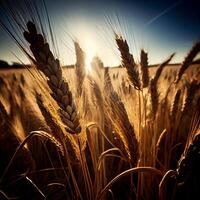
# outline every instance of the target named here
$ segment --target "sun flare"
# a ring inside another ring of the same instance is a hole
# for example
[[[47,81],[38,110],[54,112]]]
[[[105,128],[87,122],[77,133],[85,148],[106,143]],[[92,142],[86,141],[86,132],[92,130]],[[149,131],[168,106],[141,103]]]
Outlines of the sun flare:
[[[96,54],[95,42],[94,42],[95,40],[90,39],[92,38],[87,37],[84,39],[83,46],[86,56],[85,61],[86,73],[90,73],[92,69],[91,63],[93,58]]]

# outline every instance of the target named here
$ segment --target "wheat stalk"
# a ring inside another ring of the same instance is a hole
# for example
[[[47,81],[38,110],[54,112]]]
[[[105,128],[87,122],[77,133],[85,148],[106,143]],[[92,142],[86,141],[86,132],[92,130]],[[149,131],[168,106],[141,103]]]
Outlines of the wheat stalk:
[[[59,60],[54,58],[54,57],[51,51],[50,51],[48,43],[45,42],[43,37],[42,35],[37,33],[36,27],[33,23],[29,21],[27,24],[28,31],[25,31],[24,34],[25,39],[30,43],[30,49],[34,56],[35,60],[35,64],[39,70],[40,70],[45,74],[48,79],[47,82],[52,92],[51,95],[58,104],[60,108],[61,108],[59,113],[63,122],[67,127],[68,128],[66,128],[68,132],[73,134],[81,132],[81,128],[77,111],[75,104],[74,104],[71,91],[69,89],[68,83],[64,79],[62,73],[62,69]]]

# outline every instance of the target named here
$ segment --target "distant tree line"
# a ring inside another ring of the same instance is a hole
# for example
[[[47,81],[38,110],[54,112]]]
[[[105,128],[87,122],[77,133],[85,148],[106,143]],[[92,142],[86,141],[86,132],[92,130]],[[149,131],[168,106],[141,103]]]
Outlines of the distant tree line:
[[[3,69],[21,69],[26,67],[30,67],[32,65],[27,65],[16,62],[12,62],[12,64],[10,64],[6,61],[2,60],[0,60],[0,70]],[[74,65],[68,65],[66,66],[63,67],[74,68]]]
[[[3,60],[0,60],[0,69],[9,69],[13,68],[11,69],[15,68],[20,69],[20,68],[24,68],[24,65],[17,62],[13,62],[11,65],[7,62]]]
[[[16,62],[12,62],[12,64],[10,64],[6,61],[2,60],[0,60],[0,70],[3,69],[21,69],[27,67],[31,67],[31,65],[27,65]],[[62,67],[74,68],[74,65],[66,65],[68,66],[64,66]]]
[[[26,67],[24,66],[29,67],[30,67],[30,65],[26,65],[16,62],[12,62],[12,64],[10,64],[6,61],[2,60],[0,60],[0,69],[20,69]],[[192,63],[195,64],[200,64],[200,58],[196,60]],[[175,63],[173,64],[169,64],[169,66],[176,66],[181,64],[179,63]],[[69,65],[65,66],[62,67],[73,68],[74,68],[74,65]],[[149,67],[155,67],[159,65],[157,64],[153,64],[155,65],[149,65]],[[100,59],[99,61],[96,57],[93,61],[100,62]],[[117,66],[114,67],[116,68],[120,68],[123,66],[119,65]],[[95,63],[92,64],[95,65]],[[94,65],[93,67],[95,67]]]

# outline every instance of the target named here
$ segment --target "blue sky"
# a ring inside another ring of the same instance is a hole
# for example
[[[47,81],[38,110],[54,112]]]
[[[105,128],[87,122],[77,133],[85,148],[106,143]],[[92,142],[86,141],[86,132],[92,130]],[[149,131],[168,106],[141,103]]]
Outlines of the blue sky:
[[[160,62],[172,53],[177,52],[173,62],[181,62],[183,58],[194,42],[200,39],[200,14],[199,10],[200,4],[199,0],[182,0],[178,1],[170,0],[156,0],[152,1],[142,0],[138,1],[106,0],[97,1],[85,0],[58,0],[56,1],[46,0],[48,10],[54,29],[54,34],[57,39],[59,50],[59,57],[63,64],[70,64],[75,62],[75,58],[72,41],[69,35],[78,40],[88,56],[88,62],[90,62],[92,56],[97,55],[101,58],[106,65],[116,65],[121,62],[114,41],[113,29],[118,33],[123,35],[127,40],[130,46],[130,49],[137,61],[140,49],[143,48],[149,52],[149,59],[151,64]],[[28,62],[24,55],[4,31],[0,28],[0,59],[8,60],[9,62],[17,60],[12,52],[25,62]]]

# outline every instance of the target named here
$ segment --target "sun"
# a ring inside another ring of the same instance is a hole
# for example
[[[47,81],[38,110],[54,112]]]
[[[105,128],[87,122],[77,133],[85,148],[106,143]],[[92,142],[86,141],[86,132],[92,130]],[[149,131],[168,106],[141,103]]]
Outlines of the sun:
[[[93,39],[89,37],[85,37],[84,40],[84,41],[82,45],[86,55],[85,59],[85,63],[86,73],[91,73],[92,68],[91,63],[93,58],[96,54],[95,40],[91,40]]]

